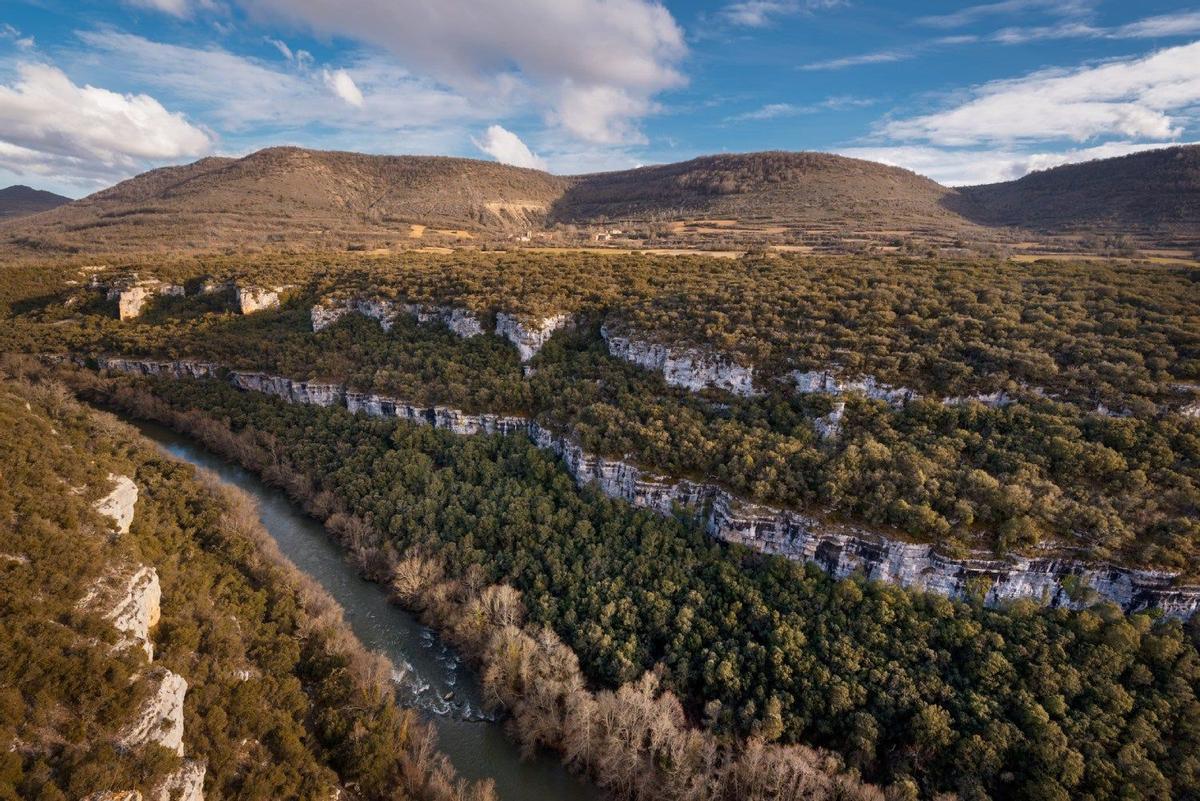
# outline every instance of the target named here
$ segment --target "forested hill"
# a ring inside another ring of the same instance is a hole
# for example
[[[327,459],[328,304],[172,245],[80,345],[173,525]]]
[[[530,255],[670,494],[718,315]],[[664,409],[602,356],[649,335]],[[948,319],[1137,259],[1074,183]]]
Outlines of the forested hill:
[[[769,245],[846,251],[937,246],[986,250],[1032,238],[1067,249],[1125,234],[1145,245],[1194,246],[1200,225],[1197,147],[1181,147],[1054,169],[1011,182],[957,190],[900,168],[823,153],[768,152],[703,157],[680,163],[570,177],[471,159],[416,156],[384,156],[288,148],[265,149],[239,159],[207,158],[191,164],[154,170],[37,217],[0,224],[0,247],[22,253],[201,250],[247,247],[336,250],[528,242],[562,246],[601,242],[624,247],[754,248]]]
[[[1200,245],[1200,146],[1191,145],[1144,152],[1122,157],[1069,165],[1032,173],[1016,181],[962,188],[953,204],[958,211],[984,225],[1015,226],[1038,231],[1085,231],[1142,235],[1193,247]]]

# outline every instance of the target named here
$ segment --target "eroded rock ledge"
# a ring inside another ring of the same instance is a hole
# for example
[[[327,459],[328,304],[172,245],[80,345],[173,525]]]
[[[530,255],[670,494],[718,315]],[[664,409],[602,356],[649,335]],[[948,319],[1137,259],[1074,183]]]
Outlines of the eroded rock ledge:
[[[312,331],[317,332],[338,321],[347,314],[356,313],[377,321],[385,331],[390,330],[398,314],[408,314],[422,323],[442,323],[459,337],[468,338],[484,333],[484,326],[480,317],[472,311],[460,307],[407,304],[380,298],[355,298],[347,300],[327,300],[313,306],[311,310]],[[495,334],[510,341],[517,349],[522,363],[532,359],[554,332],[570,325],[572,318],[566,314],[558,314],[530,321],[524,321],[515,315],[499,311],[496,316]]]
[[[753,369],[711,352],[695,348],[676,348],[657,343],[642,341],[613,333],[605,326],[601,326],[601,334],[611,355],[648,369],[661,372],[667,384],[697,391],[710,387],[720,389],[742,396],[756,395],[753,378]]]
[[[674,479],[648,472],[624,460],[614,460],[586,452],[578,445],[523,416],[467,413],[450,407],[417,405],[386,396],[349,391],[338,385],[301,382],[260,373],[234,372],[230,379],[235,386],[274,395],[290,402],[327,406],[343,403],[348,410],[374,416],[394,417],[467,435],[480,433],[521,434],[560,456],[579,484],[595,483],[606,495],[667,514],[679,506],[708,510],[705,525],[710,536],[765,552],[811,562],[840,578],[859,571],[867,577],[960,599],[982,594],[987,604],[1025,598],[1048,606],[1081,608],[1098,599],[1109,600],[1128,612],[1154,608],[1171,617],[1190,618],[1200,607],[1200,586],[1175,586],[1177,575],[1169,572],[1131,569],[1107,564],[1090,564],[1066,558],[1032,558],[1015,556],[997,560],[981,552],[964,559],[945,558],[930,545],[898,541],[860,527],[830,523],[816,516],[746,502],[714,484]],[[121,372],[146,373],[129,359],[102,360]],[[156,374],[189,374],[184,367]]]

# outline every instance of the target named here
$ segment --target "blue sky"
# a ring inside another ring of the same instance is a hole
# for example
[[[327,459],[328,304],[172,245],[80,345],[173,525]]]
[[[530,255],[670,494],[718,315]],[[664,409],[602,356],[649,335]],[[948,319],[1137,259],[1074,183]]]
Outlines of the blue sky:
[[[574,173],[681,160],[705,153],[775,149],[829,151],[899,164],[953,185],[1003,180],[1051,165],[1200,139],[1200,6],[1145,0],[1000,0],[983,4],[852,0],[740,0],[708,2],[629,0],[6,0],[0,7],[0,185],[21,182],[79,197],[146,169],[216,154],[238,156],[276,143],[370,152],[463,155]]]

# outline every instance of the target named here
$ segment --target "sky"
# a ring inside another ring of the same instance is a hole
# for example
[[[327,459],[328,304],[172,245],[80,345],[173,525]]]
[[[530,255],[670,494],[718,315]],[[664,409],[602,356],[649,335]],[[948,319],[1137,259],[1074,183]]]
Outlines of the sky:
[[[78,198],[153,167],[189,162],[209,155],[242,156],[265,146],[288,145],[377,153],[469,156],[570,174],[684,160],[702,154],[767,150],[817,150],[887,162],[956,186],[1005,180],[1059,164],[1200,140],[1200,6],[1150,0],[998,0],[981,4],[850,0],[249,0],[5,0],[0,5],[0,186],[19,182]]]

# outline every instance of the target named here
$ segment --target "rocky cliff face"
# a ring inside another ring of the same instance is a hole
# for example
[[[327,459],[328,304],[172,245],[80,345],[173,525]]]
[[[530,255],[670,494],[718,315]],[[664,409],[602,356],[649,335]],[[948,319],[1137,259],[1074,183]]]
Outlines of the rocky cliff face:
[[[602,326],[601,333],[611,355],[661,373],[667,384],[697,391],[710,387],[724,390],[738,395],[747,396],[754,395],[753,368],[740,365],[733,361],[696,348],[679,348],[643,341],[615,334]]]
[[[156,568],[141,565],[128,577],[112,608],[106,615],[116,629],[127,636],[128,641],[144,650],[149,660],[154,660],[154,645],[149,633],[160,619],[161,588]]]
[[[98,513],[113,520],[118,530],[121,534],[127,533],[134,517],[134,510],[138,496],[138,489],[135,483],[129,478],[125,476],[110,475],[109,479],[114,482],[115,486],[111,492],[97,501],[94,506]]]
[[[189,361],[159,361],[139,359],[119,359],[102,357],[96,362],[101,369],[108,369],[128,373],[138,373],[149,376],[166,376],[174,378],[212,378],[217,376],[220,367],[212,363]]]
[[[206,773],[206,765],[203,761],[191,760],[185,760],[180,768],[168,776],[152,795],[153,801],[203,801],[203,784]]]
[[[285,378],[257,373],[238,371],[231,371],[230,379],[234,386],[240,389],[257,391],[283,398],[291,402],[322,406],[331,406],[343,404],[344,390],[340,385],[317,382],[294,381]]]
[[[154,646],[150,631],[158,624],[161,613],[161,587],[157,571],[153,566],[140,565],[125,573],[115,572],[100,580],[78,603],[83,609],[101,606],[104,616],[123,637],[123,643],[143,648],[149,662],[154,660]],[[151,694],[117,738],[117,745],[124,749],[141,748],[153,743],[183,755],[184,707],[187,683],[181,676],[163,668],[154,668],[135,679],[150,684]],[[177,770],[167,776],[150,794],[151,801],[203,801],[203,784],[206,773],[206,762],[187,759]],[[144,374],[183,376],[208,375],[194,363],[181,362],[140,364],[133,360],[105,360],[109,368]],[[111,512],[124,532],[128,530],[137,496],[137,486],[128,477],[115,477],[119,487],[101,503],[116,495],[119,499]],[[89,801],[143,801],[142,793],[135,791],[103,791],[88,796]],[[170,371],[157,369],[164,364],[175,365]]]
[[[501,312],[497,314],[495,334],[507,339],[517,347],[522,363],[532,359],[554,332],[567,326],[571,320],[569,315],[561,314],[551,316],[524,324],[517,316]]]
[[[819,393],[839,395],[855,392],[862,394],[869,398],[880,400],[894,406],[902,406],[920,396],[914,391],[904,387],[895,387],[879,382],[873,376],[866,376],[855,379],[843,379],[829,371],[794,371],[792,375],[796,391],[802,393]]]
[[[183,720],[184,700],[188,683],[180,676],[168,670],[159,668],[143,679],[153,684],[152,693],[119,738],[119,744],[126,748],[137,748],[153,743],[169,749],[182,756],[184,752],[183,740],[184,724]]]
[[[355,299],[343,302],[329,301],[313,306],[311,312],[312,328],[315,333],[336,322],[348,313],[357,313],[379,322],[384,331],[390,330],[396,315],[402,312],[414,317],[421,323],[437,323],[445,325],[459,337],[467,338],[482,334],[484,330],[481,322],[475,314],[464,308],[415,304],[399,304],[383,299]]]
[[[246,286],[238,286],[235,290],[235,299],[239,312],[244,315],[267,309],[279,308],[280,303],[280,293],[284,291],[282,287],[269,288]]]
[[[136,318],[140,315],[148,301],[157,296],[184,296],[184,286],[156,281],[140,281],[132,284],[123,283],[110,286],[107,291],[107,299],[111,301],[115,299],[118,303],[118,318],[123,321]]]
[[[588,453],[577,444],[522,416],[468,413],[446,407],[427,407],[380,395],[346,392],[341,395],[348,410],[375,416],[394,417],[467,435],[479,433],[520,434],[560,456],[578,483],[594,482],[606,495],[667,514],[677,506],[708,510],[705,529],[715,538],[818,565],[840,578],[858,571],[870,578],[960,599],[982,592],[988,604],[1024,597],[1051,606],[1081,607],[1091,600],[1106,599],[1131,612],[1154,607],[1173,617],[1190,618],[1200,607],[1200,587],[1175,587],[1175,574],[1084,563],[1068,559],[1035,559],[1016,556],[997,561],[981,553],[968,559],[951,559],[938,554],[932,546],[894,540],[864,529],[834,524],[815,516],[744,502],[714,484],[674,479],[645,471],[629,462]],[[235,386],[266,392],[293,402],[325,405],[340,387],[311,393],[305,383],[268,375],[233,373]]]

